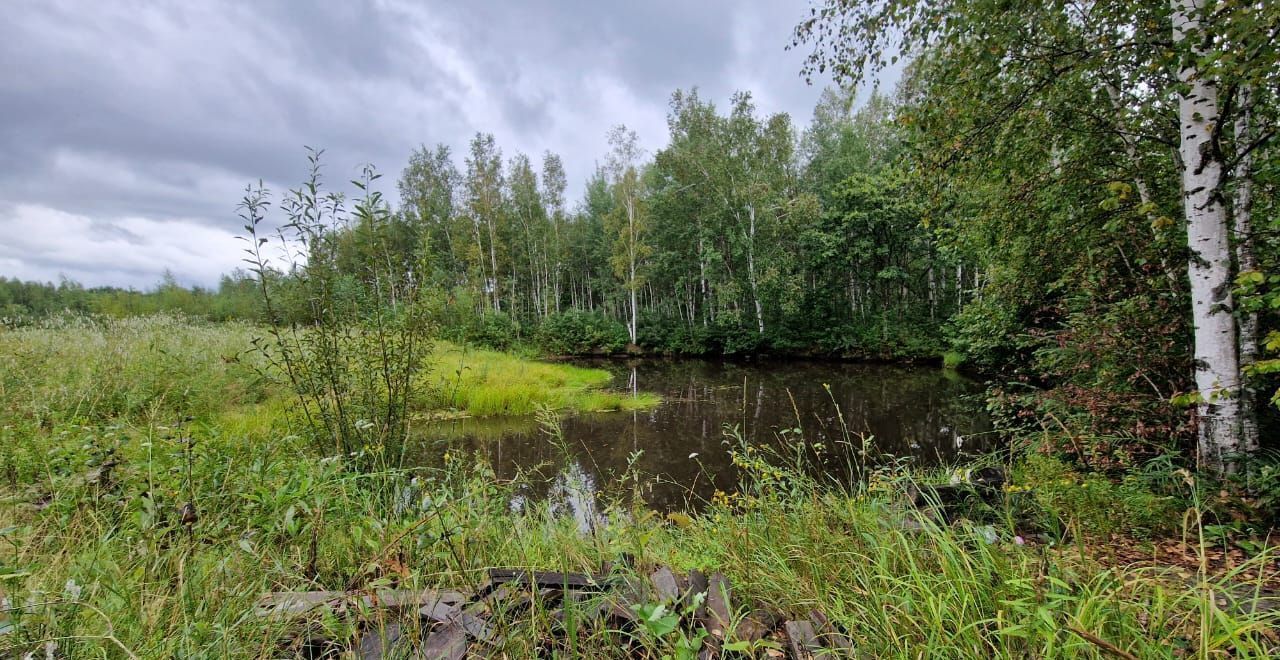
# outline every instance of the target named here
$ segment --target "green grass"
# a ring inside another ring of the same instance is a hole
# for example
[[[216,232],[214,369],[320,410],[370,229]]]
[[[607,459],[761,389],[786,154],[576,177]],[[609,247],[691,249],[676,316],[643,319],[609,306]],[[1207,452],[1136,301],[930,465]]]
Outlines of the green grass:
[[[104,326],[73,325],[0,333],[0,598],[0,657],[42,656],[49,641],[61,657],[288,657],[280,642],[307,630],[346,640],[368,613],[291,622],[260,618],[251,613],[259,595],[276,590],[408,588],[473,585],[488,565],[594,572],[602,561],[633,554],[639,573],[658,565],[723,570],[732,579],[738,616],[758,602],[798,617],[817,607],[846,627],[864,657],[1106,657],[1074,629],[1095,636],[1139,657],[1275,657],[1277,614],[1243,615],[1215,604],[1228,580],[1243,581],[1246,569],[1275,565],[1274,553],[1253,558],[1232,576],[1182,575],[1170,569],[1103,566],[1078,545],[1017,544],[1009,524],[976,522],[907,531],[893,493],[910,474],[889,471],[853,490],[821,488],[785,462],[754,455],[739,461],[748,477],[740,492],[722,495],[701,515],[663,517],[626,498],[602,503],[607,514],[593,534],[581,534],[575,520],[534,502],[514,512],[510,503],[523,484],[498,480],[478,457],[451,454],[439,468],[358,473],[343,461],[319,456],[291,422],[288,400],[259,378],[249,358],[229,359],[254,328],[151,319]],[[1075,495],[1077,479],[1045,490],[1043,507],[1070,529],[1078,529],[1110,510],[1144,501],[1140,489],[1117,484],[1111,496]],[[536,606],[532,613],[495,622],[505,636],[507,657],[530,657],[537,641],[551,636],[550,612]],[[563,654],[581,657],[617,656],[623,636],[571,626]],[[604,383],[587,370],[543,369],[529,365],[530,378],[590,392]],[[1066,482],[1075,477],[1051,461],[1023,467],[1018,476]],[[675,638],[640,635],[652,658],[674,651]],[[493,355],[472,364],[489,364],[489,376],[520,366]],[[189,501],[200,515],[188,530],[178,514]],[[105,460],[115,465],[107,479],[93,478]],[[1121,518],[1126,526],[1148,524],[1144,517]]]
[[[606,390],[612,376],[606,371],[555,363],[539,362],[495,351],[466,348],[442,342],[431,357],[427,378],[430,384],[423,406],[428,409],[461,411],[473,416],[531,415],[541,407],[578,412],[633,410],[657,405],[658,396],[647,393],[633,394]]]

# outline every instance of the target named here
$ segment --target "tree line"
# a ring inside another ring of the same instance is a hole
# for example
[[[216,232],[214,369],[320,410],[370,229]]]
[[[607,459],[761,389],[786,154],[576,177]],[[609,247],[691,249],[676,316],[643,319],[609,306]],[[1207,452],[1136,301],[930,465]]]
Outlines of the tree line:
[[[808,72],[831,72],[845,86],[825,91],[803,130],[787,114],[763,114],[744,91],[720,108],[693,89],[671,95],[665,145],[649,154],[623,125],[608,133],[609,150],[573,201],[559,155],[504,154],[493,135],[479,132],[461,155],[442,145],[416,149],[397,182],[398,206],[375,196],[302,259],[254,273],[281,293],[276,311],[253,310],[256,319],[300,323],[325,312],[305,293],[308,263],[325,265],[327,299],[357,310],[362,300],[395,306],[397,290],[426,291],[439,332],[447,338],[504,347],[523,341],[557,353],[634,350],[689,354],[814,354],[853,357],[949,356],[994,376],[990,408],[1005,427],[1059,430],[1064,450],[1100,467],[1124,466],[1171,443],[1187,441],[1208,465],[1229,469],[1238,455],[1256,452],[1275,420],[1277,315],[1280,308],[1276,133],[1280,10],[1267,3],[1178,0],[1173,2],[1008,4],[994,0],[890,0],[864,4],[830,1],[797,28],[794,45],[812,47]],[[858,104],[850,91],[899,57],[911,58],[898,89]],[[314,174],[289,196],[324,208]],[[228,293],[255,279],[239,274],[223,284]]]
[[[671,95],[668,144],[653,154],[642,153],[637,134],[620,125],[608,133],[610,151],[586,182],[581,200],[569,202],[562,159],[549,151],[537,162],[522,153],[505,158],[492,134],[476,134],[459,164],[447,146],[416,149],[398,184],[402,204],[386,227],[353,229],[351,264],[375,258],[372,252],[387,246],[406,264],[414,254],[429,253],[427,278],[481,324],[509,323],[533,334],[546,324],[617,325],[605,335],[642,349],[681,353],[741,354],[766,350],[854,355],[938,355],[942,326],[977,282],[954,253],[944,252],[921,221],[925,210],[911,194],[909,177],[900,162],[903,145],[891,100],[878,95],[860,109],[849,92],[826,91],[808,128],[800,132],[787,114],[761,115],[748,92],[735,94],[724,111],[692,89]]]

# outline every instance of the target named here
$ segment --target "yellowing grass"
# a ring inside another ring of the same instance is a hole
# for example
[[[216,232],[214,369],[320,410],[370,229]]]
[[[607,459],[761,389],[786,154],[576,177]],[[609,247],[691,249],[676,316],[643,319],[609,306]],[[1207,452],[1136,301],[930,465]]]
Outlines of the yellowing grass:
[[[655,395],[643,393],[638,395],[605,389],[613,377],[606,371],[559,364],[533,361],[504,353],[466,348],[441,342],[430,357],[426,378],[430,386],[422,404],[428,410],[451,410],[475,416],[518,415],[532,414],[539,407],[580,412],[630,410],[654,406],[660,399]]]

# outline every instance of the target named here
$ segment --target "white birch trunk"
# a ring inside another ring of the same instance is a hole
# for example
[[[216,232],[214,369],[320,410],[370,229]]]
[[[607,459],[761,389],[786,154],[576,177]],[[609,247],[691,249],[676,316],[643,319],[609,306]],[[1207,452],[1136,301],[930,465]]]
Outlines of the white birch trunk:
[[[1258,357],[1258,316],[1256,312],[1246,312],[1239,317],[1239,366],[1242,373],[1240,403],[1241,432],[1240,436],[1241,452],[1252,453],[1259,448],[1259,431],[1256,407],[1256,392],[1243,373],[1256,362]],[[1235,254],[1238,274],[1257,270],[1257,260],[1255,256],[1251,213],[1253,204],[1253,182],[1252,178],[1253,154],[1249,152],[1240,157],[1234,172],[1235,188],[1233,215],[1236,238]],[[1241,90],[1241,113],[1236,121],[1235,134],[1237,149],[1247,149],[1253,138],[1251,94],[1247,86]]]
[[[634,345],[637,341],[637,283],[636,278],[637,244],[638,234],[636,224],[634,200],[628,197],[627,202],[628,226],[628,283],[630,306],[630,316],[628,326],[630,343]]]
[[[747,205],[749,222],[748,245],[747,253],[748,259],[748,271],[750,284],[759,334],[764,334],[765,329],[762,311],[762,307],[758,293],[757,279],[754,264],[754,241],[756,230],[756,217],[754,205]]]
[[[1231,259],[1226,210],[1220,196],[1224,164],[1213,148],[1213,133],[1219,117],[1216,81],[1201,75],[1194,61],[1202,56],[1203,29],[1200,20],[1205,0],[1172,0],[1174,44],[1191,44],[1177,74],[1186,91],[1178,98],[1182,186],[1190,256],[1188,263],[1194,331],[1195,384],[1200,395],[1198,448],[1202,464],[1213,469],[1230,470],[1231,456],[1240,450],[1239,369],[1231,289]]]

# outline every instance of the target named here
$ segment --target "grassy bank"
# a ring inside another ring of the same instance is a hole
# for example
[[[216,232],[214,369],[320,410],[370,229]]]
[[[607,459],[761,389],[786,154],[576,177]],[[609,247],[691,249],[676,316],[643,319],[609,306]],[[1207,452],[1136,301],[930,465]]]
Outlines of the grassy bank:
[[[40,326],[0,332],[0,407],[9,419],[22,419],[37,424],[150,418],[171,411],[202,419],[230,412],[243,416],[245,407],[270,403],[274,415],[290,396],[277,374],[272,374],[250,342],[266,333],[250,324],[194,322],[173,315],[109,320],[74,317],[52,319]],[[432,352],[421,378],[417,412],[427,416],[439,414],[482,416],[531,414],[538,406],[573,412],[627,410],[655,405],[658,398],[648,393],[632,394],[611,389],[611,375],[607,371],[540,362],[490,350],[475,350],[443,342]]]
[[[822,487],[791,465],[737,448],[746,483],[740,492],[721,495],[697,516],[659,516],[626,497],[600,503],[603,516],[589,533],[544,502],[512,507],[523,483],[498,480],[478,457],[451,455],[440,468],[357,473],[303,440],[288,416],[286,402],[239,351],[254,329],[243,326],[199,326],[154,319],[103,328],[73,327],[0,334],[0,591],[0,655],[42,654],[51,642],[64,657],[288,657],[283,643],[303,630],[348,639],[364,614],[291,622],[255,617],[252,607],[261,593],[278,590],[467,587],[490,565],[587,572],[629,553],[640,573],[655,565],[722,570],[733,580],[739,616],[758,601],[795,616],[819,608],[841,624],[866,657],[1104,657],[1095,637],[1138,657],[1266,657],[1280,650],[1276,615],[1242,613],[1219,601],[1228,589],[1273,574],[1276,556],[1264,553],[1220,572],[1204,566],[1188,574],[1174,568],[1106,561],[1085,542],[1115,533],[1129,541],[1187,529],[1190,552],[1204,554],[1194,512],[1140,480],[1120,483],[1083,476],[1048,458],[1019,467],[1015,491],[1031,489],[1021,505],[1003,505],[951,526],[919,521],[895,501],[911,474],[887,470],[852,490]],[[501,623],[509,657],[530,657],[555,623],[538,608]],[[589,657],[615,656],[627,633],[581,629],[566,636],[562,653]],[[674,651],[676,636],[636,636],[655,658]],[[563,372],[563,384],[586,387],[595,376]],[[459,352],[464,366],[478,354]],[[745,652],[765,658],[765,648]]]
[[[435,410],[461,411],[474,416],[511,415],[530,415],[542,408],[583,412],[630,410],[652,407],[659,399],[651,393],[631,393],[608,390],[612,375],[602,370],[533,361],[497,351],[469,348],[441,342],[431,357],[425,408]]]

